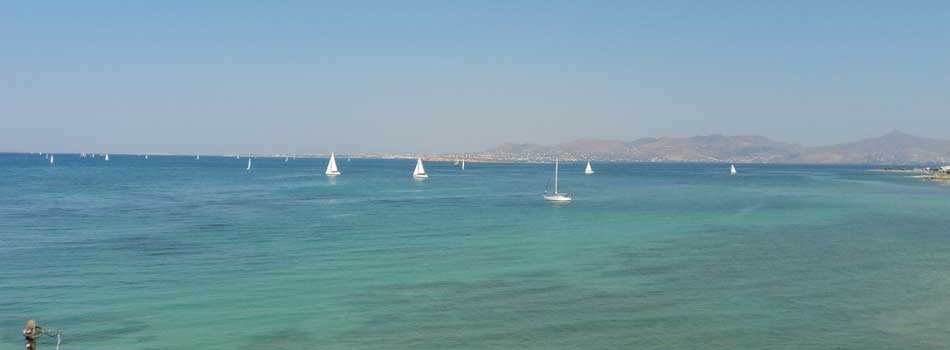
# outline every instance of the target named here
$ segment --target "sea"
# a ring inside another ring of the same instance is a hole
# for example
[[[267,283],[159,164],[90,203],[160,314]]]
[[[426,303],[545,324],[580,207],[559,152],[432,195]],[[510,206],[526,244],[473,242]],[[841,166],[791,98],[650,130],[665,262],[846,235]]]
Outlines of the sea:
[[[39,154],[0,154],[0,348],[22,348],[22,328],[29,318],[61,337],[61,349],[789,349],[950,349],[950,186],[913,178],[907,174],[872,171],[872,166],[736,164],[738,175],[729,175],[729,164],[640,163],[592,163],[595,174],[585,177],[582,162],[561,162],[559,189],[575,196],[570,203],[545,202],[541,195],[552,186],[554,164],[467,163],[464,171],[450,163],[426,162],[429,180],[412,179],[415,160],[337,159],[342,177],[325,177],[326,158],[255,158],[249,172],[246,157],[110,155],[110,161],[56,153],[54,166]],[[54,349],[55,338],[43,337],[39,349]]]

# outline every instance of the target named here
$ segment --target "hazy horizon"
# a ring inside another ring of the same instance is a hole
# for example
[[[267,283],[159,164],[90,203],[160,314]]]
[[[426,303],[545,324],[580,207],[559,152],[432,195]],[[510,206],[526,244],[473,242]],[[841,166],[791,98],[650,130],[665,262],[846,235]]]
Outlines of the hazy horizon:
[[[39,3],[15,1],[0,3],[0,115],[0,151],[164,152],[185,154],[375,152],[424,153],[473,152],[506,142],[552,144],[583,138],[630,140],[646,137],[684,137],[713,134],[764,136],[774,140],[811,146],[835,144],[883,135],[895,129],[918,136],[943,139],[950,128],[949,63],[950,2],[838,2],[749,3],[745,2],[581,3],[565,2],[473,3],[416,2],[343,4],[223,2],[123,2]]]

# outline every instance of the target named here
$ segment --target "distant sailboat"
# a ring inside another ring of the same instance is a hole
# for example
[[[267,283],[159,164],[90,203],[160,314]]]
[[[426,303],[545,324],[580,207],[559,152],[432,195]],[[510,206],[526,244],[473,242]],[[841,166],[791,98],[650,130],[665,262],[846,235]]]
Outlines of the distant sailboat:
[[[240,159],[240,156],[239,155],[235,155],[236,159]]]
[[[82,158],[86,158],[86,153],[81,153],[80,157]]]
[[[54,157],[55,156],[51,155],[50,154],[49,161],[51,165],[54,164]]]
[[[465,162],[463,158],[461,161],[461,170],[465,170]]]
[[[588,161],[584,172],[586,175],[590,175],[594,173],[594,172],[591,167],[590,161]]]
[[[730,170],[730,174],[732,175],[736,175],[737,173],[736,169],[734,165],[735,164],[732,164]]]
[[[104,160],[107,161],[109,161],[109,154],[105,154],[104,156]]]
[[[289,161],[289,157],[285,157],[285,162],[288,162]]]
[[[558,169],[559,165],[558,163],[558,159],[556,159],[555,166],[554,191],[550,194],[546,194],[543,196],[544,200],[551,201],[556,201],[560,202],[567,201],[571,201],[572,199],[571,195],[567,193],[558,193]]]
[[[196,154],[196,160],[200,160],[200,155]]]
[[[246,170],[250,171],[252,166],[251,161],[251,160],[249,157]]]
[[[417,158],[417,163],[413,173],[413,177],[417,179],[424,179],[428,178],[428,176],[425,171],[421,158]]]
[[[149,156],[150,155],[146,154],[143,156],[145,157],[143,158],[147,160]]]
[[[328,163],[325,173],[328,176],[338,176],[342,174],[338,170],[337,166],[334,153],[331,152],[331,156]]]

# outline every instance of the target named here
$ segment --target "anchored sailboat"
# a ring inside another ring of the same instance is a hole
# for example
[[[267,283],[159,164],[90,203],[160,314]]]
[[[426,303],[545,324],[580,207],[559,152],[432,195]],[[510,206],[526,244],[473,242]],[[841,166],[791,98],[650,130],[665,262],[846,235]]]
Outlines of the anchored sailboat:
[[[105,154],[104,159],[105,161],[109,161],[109,154]]]
[[[558,193],[558,168],[559,166],[558,161],[556,158],[555,167],[554,190],[552,194],[544,194],[544,200],[551,201],[571,201],[572,199],[571,195],[567,193]]]
[[[338,170],[336,162],[334,153],[331,152],[331,156],[328,163],[325,173],[328,176],[338,176],[342,173]]]
[[[590,161],[588,161],[584,172],[586,175],[590,175],[594,173],[594,172],[591,167]]]
[[[730,174],[732,175],[736,175],[737,173],[736,169],[734,165],[735,164],[732,164],[730,170]]]
[[[417,179],[424,179],[428,178],[428,176],[425,171],[421,158],[417,158],[417,163],[413,173],[413,177]]]
[[[559,193],[557,190],[557,176],[558,160],[556,157],[554,160],[554,193],[544,195],[544,200],[548,201],[557,202],[569,202],[571,199],[571,193]]]
[[[461,161],[461,170],[465,170],[465,162],[463,158]]]
[[[249,171],[250,171],[252,166],[251,161],[250,157],[249,159],[248,157],[248,161],[246,170]]]

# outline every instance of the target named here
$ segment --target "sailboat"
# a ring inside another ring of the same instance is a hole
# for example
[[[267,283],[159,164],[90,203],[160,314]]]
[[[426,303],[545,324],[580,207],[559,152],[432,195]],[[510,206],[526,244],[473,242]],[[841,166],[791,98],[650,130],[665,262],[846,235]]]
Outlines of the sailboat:
[[[285,157],[285,162],[288,162],[289,161],[289,157]]]
[[[196,154],[196,160],[200,160],[200,155]]]
[[[51,165],[54,164],[54,156],[52,155],[50,155],[49,160]]]
[[[248,158],[248,162],[246,170],[250,171],[251,169],[251,160],[252,159]]]
[[[147,160],[149,156],[150,155],[146,154],[143,156],[145,157],[143,158]]]
[[[737,173],[736,169],[734,165],[735,164],[732,164],[730,170],[730,174],[732,175],[736,175]]]
[[[587,175],[590,175],[594,173],[594,172],[591,167],[590,161],[588,161],[584,172],[586,176]]]
[[[82,158],[86,158],[86,153],[81,153],[80,157]]]
[[[338,170],[336,162],[334,153],[331,152],[331,156],[328,163],[325,173],[328,176],[337,176],[341,175],[340,171]]]
[[[417,163],[413,173],[413,177],[417,179],[424,179],[428,178],[428,176],[425,171],[421,158],[417,158]]]
[[[465,163],[464,159],[462,160],[461,161],[461,170],[464,170],[465,168]]]
[[[105,161],[109,161],[109,154],[105,154],[104,159]]]
[[[572,199],[571,195],[567,193],[558,193],[558,169],[559,165],[558,163],[558,159],[556,159],[555,164],[554,192],[550,194],[546,194],[543,196],[544,200],[551,201],[555,201],[562,202],[571,201]]]

